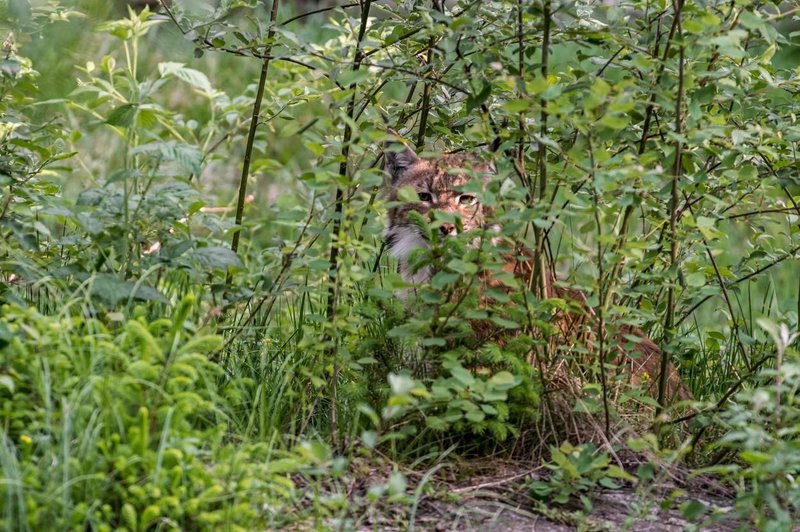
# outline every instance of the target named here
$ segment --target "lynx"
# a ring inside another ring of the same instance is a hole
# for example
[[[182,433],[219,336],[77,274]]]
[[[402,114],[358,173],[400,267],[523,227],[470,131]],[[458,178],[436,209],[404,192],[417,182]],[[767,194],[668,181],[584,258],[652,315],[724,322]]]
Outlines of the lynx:
[[[389,211],[386,239],[387,250],[399,263],[400,273],[404,280],[415,285],[427,282],[434,273],[429,266],[415,270],[409,260],[413,250],[430,246],[419,227],[408,214],[412,211],[425,216],[430,210],[457,215],[464,232],[485,228],[491,218],[492,212],[483,206],[475,195],[459,191],[478,174],[488,179],[496,172],[494,166],[471,154],[444,155],[434,158],[421,158],[403,142],[391,141],[385,148],[386,168],[390,180],[387,200],[394,204]],[[638,341],[630,354],[620,352],[616,359],[616,364],[627,369],[632,385],[646,385],[651,395],[655,395],[660,371],[660,348],[641,331],[630,326],[621,326],[619,336],[637,337]],[[590,347],[592,343],[591,322],[592,314],[584,303],[582,312],[572,312],[553,316],[560,337],[557,341],[562,345],[581,340]],[[520,253],[505,257],[503,270],[514,274],[518,279],[527,283],[532,273],[532,252],[523,249]],[[669,363],[667,393],[669,399],[691,399],[691,394],[673,366]],[[581,292],[557,287],[555,278],[551,276],[545,284],[545,297],[558,297],[580,303],[586,301],[586,295]],[[398,191],[404,187],[415,189],[419,202],[398,203]],[[439,226],[441,238],[456,235],[457,225],[447,221]],[[472,327],[475,335],[481,335],[485,326],[476,322]],[[482,286],[499,286],[490,279],[483,279]]]
[[[428,267],[416,272],[412,271],[407,259],[413,250],[428,245],[416,225],[408,218],[409,211],[415,211],[423,216],[431,209],[446,213],[453,213],[460,217],[464,232],[482,227],[485,219],[484,209],[473,194],[459,193],[458,188],[471,179],[466,173],[450,174],[447,169],[463,168],[469,162],[473,171],[485,174],[494,173],[494,167],[467,155],[445,155],[435,160],[420,159],[410,148],[402,144],[402,151],[386,151],[386,167],[391,177],[388,201],[397,202],[397,192],[403,187],[413,187],[419,198],[419,202],[399,205],[392,208],[389,213],[389,222],[386,234],[387,249],[398,260],[402,276],[406,281],[417,284],[429,280],[432,273]],[[456,234],[456,225],[448,221],[439,227],[442,237]]]

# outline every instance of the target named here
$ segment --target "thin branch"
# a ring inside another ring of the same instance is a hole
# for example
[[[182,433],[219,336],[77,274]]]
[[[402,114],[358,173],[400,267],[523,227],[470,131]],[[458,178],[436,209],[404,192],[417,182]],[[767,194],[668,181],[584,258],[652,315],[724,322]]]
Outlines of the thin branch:
[[[752,272],[727,284],[728,289],[729,288],[746,281],[758,275],[782,262],[788,258],[793,257],[800,251],[800,245],[798,245],[775,260]],[[681,318],[676,321],[675,327],[677,327],[704,303],[716,295],[715,293],[704,297],[696,303],[688,310],[684,314]]]
[[[279,23],[279,26],[284,26],[290,24],[290,23],[303,18],[317,14],[338,9],[343,9],[360,6],[360,2],[351,3],[342,5],[335,5],[321,8],[302,13],[283,21]]]
[[[746,381],[754,376],[761,368],[765,362],[774,357],[773,353],[763,357],[756,362],[748,373],[740,377],[721,397],[714,406],[706,409],[694,411],[678,418],[672,419],[663,424],[668,425],[684,422],[694,418],[701,414],[719,411],[725,403]]]
[[[783,213],[787,213],[796,212],[796,209],[793,207],[787,207],[785,208],[772,208],[741,213],[726,216],[725,219],[735,219],[759,215],[766,214]]]
[[[629,229],[635,207],[635,202],[631,202],[625,209],[622,217],[622,221],[615,242],[612,247],[612,255],[616,256],[626,243]],[[651,95],[646,109],[645,118],[637,152],[638,157],[643,155],[649,135],[649,130],[654,110],[656,90]],[[619,260],[611,271],[609,279],[610,286],[606,292],[606,297],[610,298],[614,291],[613,285],[620,277],[623,261]],[[665,49],[664,61],[660,62],[660,69],[656,77],[656,85],[658,85],[659,79],[665,68],[666,56],[670,48],[674,32],[674,24],[673,22]],[[658,57],[661,34],[661,12],[658,16],[658,25],[654,48],[652,53],[654,57]],[[608,301],[602,301],[602,305],[607,305]]]
[[[360,63],[361,66],[370,67],[398,72],[412,76],[415,80],[426,80],[435,82],[452,90],[464,95],[469,95],[469,91],[457,85],[446,81],[440,77],[430,75],[426,78],[426,74],[421,74],[413,70],[403,67],[370,62],[362,60]],[[312,56],[326,61],[338,64],[343,64],[347,61],[344,61],[326,56],[317,52],[309,51],[308,53]]]
[[[540,119],[538,161],[538,202],[544,202],[547,188],[547,150],[542,139],[547,135],[547,128],[548,114],[546,110],[546,99],[540,98]],[[541,298],[546,298],[547,272],[545,265],[546,246],[546,239],[541,228],[534,227],[534,234],[536,246],[536,253],[533,274],[534,279],[537,285],[537,292]],[[549,63],[551,20],[551,5],[550,0],[545,0],[543,4],[543,32],[541,52],[541,62],[540,73],[543,80],[547,81]]]
[[[238,251],[245,200],[253,148],[256,132],[259,122],[262,102],[270,61],[269,56],[263,61],[248,135],[241,174],[235,219],[236,228],[232,239],[231,248],[234,253]],[[280,0],[273,0],[270,16],[270,28],[268,34],[268,43],[265,51],[268,56],[272,48],[274,33],[274,22],[277,16]]]
[[[773,22],[780,19],[794,14],[800,12],[800,6],[798,6],[788,10],[784,12],[773,15],[766,18],[766,22]]]
[[[602,303],[606,301],[604,275],[604,262],[602,225],[600,220],[598,194],[599,196],[599,188],[596,177],[595,162],[591,137],[587,135],[587,140],[589,151],[589,156],[592,168],[592,199],[594,219],[597,230],[597,266],[598,270],[597,283],[598,298],[601,303],[597,308],[597,334],[599,346],[598,353],[598,358],[602,390],[605,427],[604,435],[610,438],[610,409],[609,405],[605,361],[605,308]]]
[[[424,147],[429,110],[432,85],[426,81],[423,81],[423,85],[422,104],[421,108],[419,126],[416,143],[416,147],[420,149]],[[426,79],[433,74],[433,65],[432,67],[434,49],[436,42],[436,38],[431,36],[428,43],[426,61],[429,73]],[[433,0],[434,10],[442,6],[434,0]]]
[[[250,47],[235,48],[221,47],[217,46],[210,40],[204,37],[197,37],[192,40],[194,44],[208,50],[222,52],[243,57],[251,57],[263,60],[283,61],[295,64],[311,70],[318,70],[315,66],[309,64],[291,57],[271,56],[269,52],[263,53],[255,51]],[[184,29],[171,10],[165,0],[160,0],[163,9],[167,16],[178,29],[185,37],[198,28],[193,28],[189,30]],[[274,24],[272,24],[269,31],[269,39],[270,43],[267,49],[271,49],[271,38],[274,33]]]
[[[678,64],[678,83],[676,99],[676,106],[675,131],[676,135],[675,146],[675,158],[671,186],[671,194],[669,228],[670,250],[670,269],[676,270],[678,262],[678,244],[677,229],[679,193],[679,182],[682,172],[682,143],[680,139],[683,131],[683,119],[682,112],[684,93],[684,65],[685,45],[680,41]],[[675,289],[674,282],[670,282],[667,291],[667,305],[664,323],[665,343],[668,344],[672,341],[674,333],[675,309]],[[666,392],[668,381],[669,349],[662,349],[661,354],[658,390],[658,406],[656,413],[660,414],[666,402]],[[684,0],[675,0],[675,21],[673,25],[676,29],[678,39],[682,40],[681,13]]]

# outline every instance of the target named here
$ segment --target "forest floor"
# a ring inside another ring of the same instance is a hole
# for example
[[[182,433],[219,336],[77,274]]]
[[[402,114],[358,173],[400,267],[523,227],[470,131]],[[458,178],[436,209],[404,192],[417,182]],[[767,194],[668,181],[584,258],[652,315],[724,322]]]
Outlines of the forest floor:
[[[358,518],[326,523],[336,529],[375,530],[405,530],[507,532],[565,532],[575,530],[681,531],[688,529],[715,531],[730,531],[743,524],[732,518],[732,492],[710,477],[689,478],[683,474],[671,474],[669,479],[646,487],[626,485],[614,490],[601,488],[584,494],[591,500],[591,508],[588,512],[577,498],[568,505],[556,505],[532,497],[528,486],[532,480],[544,478],[546,471],[542,468],[526,469],[523,463],[494,460],[490,458],[479,462],[446,465],[431,473],[404,472],[408,481],[407,493],[416,493],[413,504],[383,504],[363,506],[368,487],[388,480],[391,468],[382,471],[373,469],[347,487],[347,496],[352,508],[363,505]],[[681,511],[681,505],[694,500],[706,507],[697,521],[689,521]]]
[[[679,480],[672,479],[657,486],[649,486],[645,490],[626,485],[618,489],[599,489],[585,493],[591,500],[592,508],[587,512],[577,499],[564,506],[550,505],[531,496],[528,483],[539,475],[531,473],[503,471],[495,478],[470,479],[469,483],[452,487],[463,496],[459,502],[445,503],[430,499],[421,504],[426,511],[421,513],[416,525],[423,530],[480,530],[484,532],[512,531],[563,532],[575,530],[630,530],[638,532],[657,531],[682,531],[693,525],[702,530],[727,531],[734,529],[738,523],[724,516],[732,510],[732,494],[707,479]],[[694,522],[687,520],[680,510],[681,504],[691,500],[701,502],[707,509],[703,517],[715,516],[713,520]]]

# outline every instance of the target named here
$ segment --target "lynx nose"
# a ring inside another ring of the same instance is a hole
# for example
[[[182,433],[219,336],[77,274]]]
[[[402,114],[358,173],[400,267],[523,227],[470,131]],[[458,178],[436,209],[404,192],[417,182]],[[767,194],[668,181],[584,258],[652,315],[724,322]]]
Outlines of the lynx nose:
[[[455,224],[451,223],[443,223],[440,227],[440,232],[443,237],[451,236],[456,234],[456,229]]]

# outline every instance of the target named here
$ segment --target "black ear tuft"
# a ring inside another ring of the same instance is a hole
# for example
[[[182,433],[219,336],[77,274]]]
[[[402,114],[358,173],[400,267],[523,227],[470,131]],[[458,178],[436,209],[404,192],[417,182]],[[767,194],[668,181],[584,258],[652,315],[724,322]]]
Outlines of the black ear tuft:
[[[398,140],[391,140],[384,143],[384,152],[386,159],[386,170],[389,174],[391,178],[391,183],[394,184],[404,171],[418,161],[419,159],[415,152],[403,142]],[[394,130],[390,128],[386,131],[391,135],[399,137],[399,134]]]

